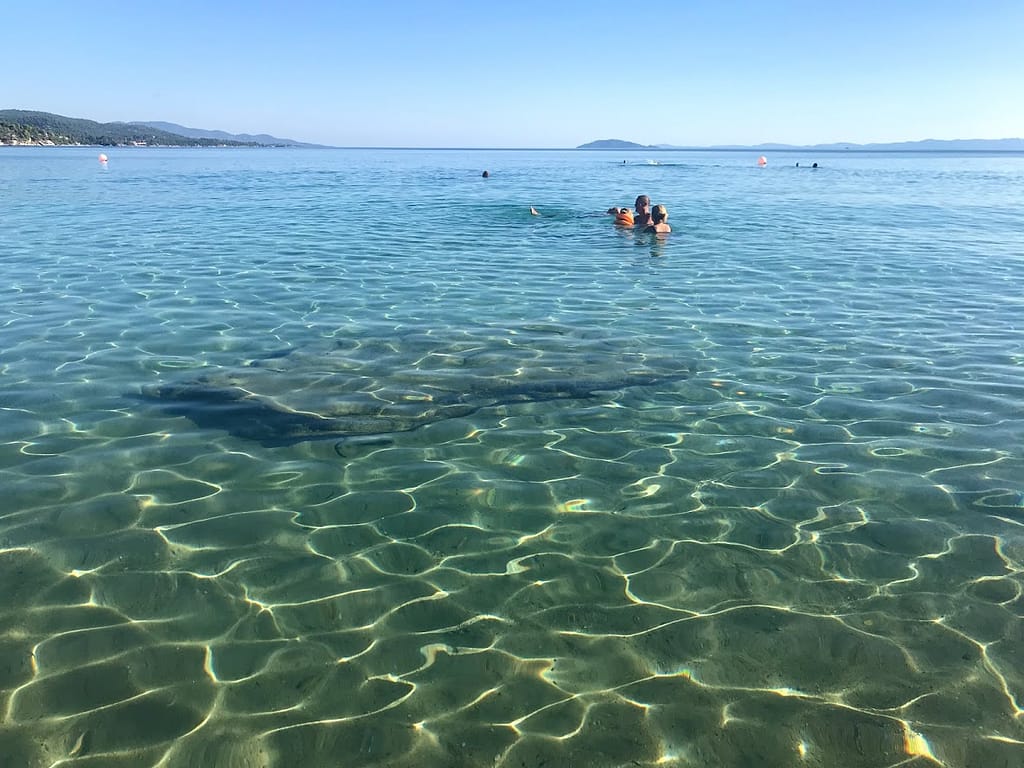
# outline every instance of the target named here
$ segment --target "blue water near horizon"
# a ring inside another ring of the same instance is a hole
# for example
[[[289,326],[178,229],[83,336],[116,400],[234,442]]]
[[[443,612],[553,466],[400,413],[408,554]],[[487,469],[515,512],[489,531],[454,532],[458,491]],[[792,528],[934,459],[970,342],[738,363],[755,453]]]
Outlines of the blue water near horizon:
[[[763,169],[755,152],[485,150],[109,149],[103,166],[94,147],[0,149],[0,489],[0,753],[22,766],[544,765],[1015,766],[1024,761],[1024,383],[1024,153],[771,152]],[[673,233],[665,238],[615,229],[603,211],[643,193],[668,206]]]

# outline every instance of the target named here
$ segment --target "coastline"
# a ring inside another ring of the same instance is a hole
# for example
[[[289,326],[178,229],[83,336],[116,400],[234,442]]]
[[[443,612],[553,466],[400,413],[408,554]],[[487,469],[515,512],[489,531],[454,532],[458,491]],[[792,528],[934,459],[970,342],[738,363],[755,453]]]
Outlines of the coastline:
[[[276,145],[245,145],[241,147],[235,144],[167,144],[145,143],[97,144],[73,143],[59,143],[48,140],[32,141],[19,141],[7,142],[0,140],[0,147],[51,147],[58,148],[62,147],[79,148],[127,148],[131,149],[162,148],[212,148],[229,149],[244,148],[248,149],[281,148]]]

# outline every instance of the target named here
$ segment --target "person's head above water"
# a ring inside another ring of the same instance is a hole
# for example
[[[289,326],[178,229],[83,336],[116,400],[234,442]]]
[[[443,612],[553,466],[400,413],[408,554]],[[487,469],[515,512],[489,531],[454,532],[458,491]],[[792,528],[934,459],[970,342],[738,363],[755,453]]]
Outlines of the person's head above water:
[[[636,198],[635,205],[635,216],[637,226],[644,227],[648,226],[651,222],[650,207],[650,199],[648,195],[640,195]]]
[[[652,208],[651,216],[654,223],[660,223],[666,221],[668,218],[668,213],[666,207],[660,203]]]

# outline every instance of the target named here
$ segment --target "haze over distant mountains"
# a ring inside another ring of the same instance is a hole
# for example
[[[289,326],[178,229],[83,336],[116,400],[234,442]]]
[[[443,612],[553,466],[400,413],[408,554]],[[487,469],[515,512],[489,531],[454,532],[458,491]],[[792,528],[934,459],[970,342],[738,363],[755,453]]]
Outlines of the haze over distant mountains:
[[[249,134],[232,134],[222,131],[191,128],[174,123],[158,121],[135,121],[135,124],[146,125],[164,131],[189,138],[244,142],[278,146],[317,147],[323,147],[323,145],[311,144],[264,134],[253,135]]]
[[[1024,138],[1007,138],[1005,139],[966,139],[944,140],[929,139],[918,141],[861,144],[851,143],[837,143],[806,145],[796,145],[776,143],[767,143],[751,145],[680,146],[665,144],[645,145],[633,142],[616,139],[599,140],[580,145],[576,149],[635,150],[666,150],[677,149],[700,150],[800,150],[839,151],[1024,151]]]

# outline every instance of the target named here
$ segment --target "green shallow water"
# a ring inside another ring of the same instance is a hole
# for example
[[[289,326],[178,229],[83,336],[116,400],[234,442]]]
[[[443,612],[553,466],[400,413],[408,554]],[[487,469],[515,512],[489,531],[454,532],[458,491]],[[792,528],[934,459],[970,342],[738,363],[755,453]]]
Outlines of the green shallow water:
[[[1024,157],[1016,155],[775,154],[763,170],[745,153],[662,152],[650,157],[598,152],[115,150],[104,168],[90,149],[7,149],[0,153],[0,298],[0,754],[16,766],[540,766],[544,765],[1015,766],[1024,761],[1024,320],[1019,288],[1024,267]],[[601,211],[644,193],[668,206],[675,231],[665,240],[615,230]]]

